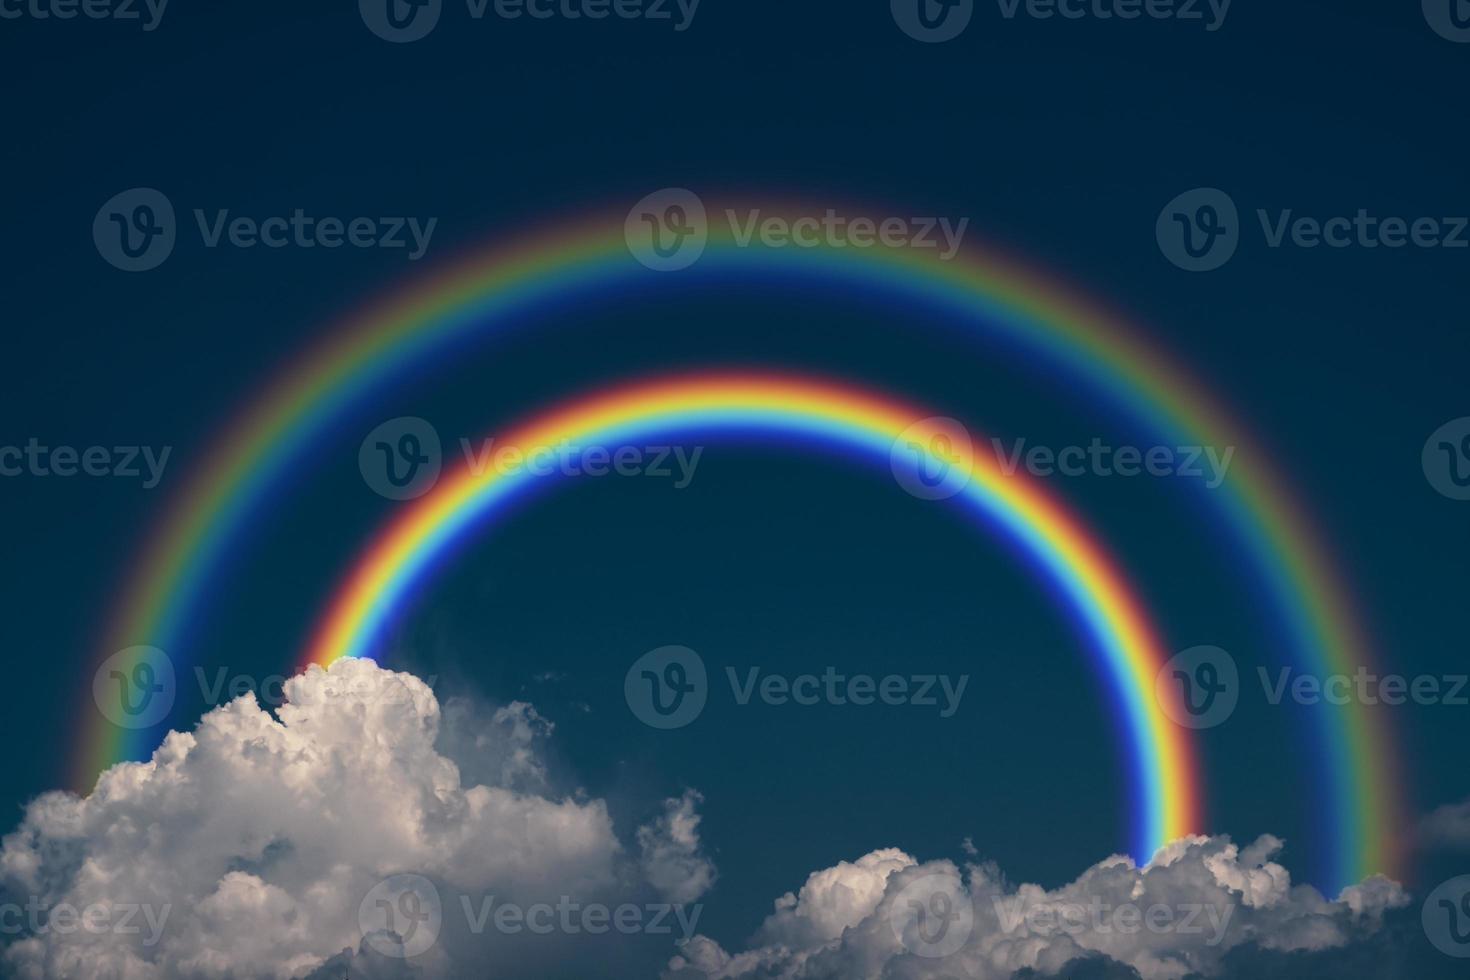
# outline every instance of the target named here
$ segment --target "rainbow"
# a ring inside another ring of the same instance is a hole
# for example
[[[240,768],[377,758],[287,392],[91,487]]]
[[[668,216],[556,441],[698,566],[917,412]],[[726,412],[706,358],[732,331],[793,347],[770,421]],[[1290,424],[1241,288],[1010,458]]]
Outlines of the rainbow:
[[[633,260],[623,238],[623,214],[598,215],[534,234],[518,234],[366,309],[294,362],[232,424],[168,510],[128,579],[99,646],[98,662],[120,649],[147,643],[181,657],[212,586],[252,518],[321,436],[347,420],[368,394],[456,345],[504,330],[552,307],[670,281]],[[969,245],[954,261],[942,262],[929,253],[897,249],[774,249],[741,246],[717,221],[698,264],[675,275],[685,280],[779,281],[900,302],[1036,358],[1092,391],[1165,442],[1238,447],[1230,480],[1213,496],[1284,634],[1298,668],[1325,676],[1374,666],[1355,604],[1306,514],[1266,459],[1198,384],[1114,316],[1007,258]],[[1322,760],[1323,886],[1337,888],[1377,872],[1403,878],[1398,842],[1403,821],[1394,740],[1382,712],[1359,705],[1321,711],[1314,719],[1312,754]],[[72,785],[87,789],[102,768],[150,753],[162,731],[119,729],[91,710],[77,748]]]
[[[872,394],[813,380],[754,375],[713,375],[647,382],[583,399],[519,428],[497,443],[502,453],[518,452],[521,462],[503,468],[463,469],[409,507],[372,542],[333,601],[300,666],[327,666],[339,658],[374,655],[387,627],[452,547],[513,499],[517,490],[540,478],[530,463],[552,446],[616,446],[649,436],[734,429],[796,434],[869,453],[888,464],[896,446],[928,447],[943,428],[924,413]],[[969,439],[954,439],[952,459],[943,461],[944,489],[995,522],[1035,560],[1071,606],[1095,643],[1126,723],[1137,804],[1132,846],[1135,858],[1144,862],[1164,844],[1203,828],[1194,754],[1187,730],[1173,724],[1155,694],[1155,678],[1169,658],[1124,578],[1080,524],[1029,480],[1003,474],[997,460],[973,452]]]

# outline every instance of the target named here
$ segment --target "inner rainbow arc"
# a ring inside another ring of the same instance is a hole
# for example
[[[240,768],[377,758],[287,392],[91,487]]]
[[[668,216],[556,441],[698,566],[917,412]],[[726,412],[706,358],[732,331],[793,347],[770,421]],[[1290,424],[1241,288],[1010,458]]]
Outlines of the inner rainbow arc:
[[[1131,587],[1094,536],[1032,480],[1003,473],[995,460],[965,451],[969,477],[956,497],[993,519],[1038,562],[1086,626],[1108,678],[1130,743],[1136,812],[1131,847],[1134,858],[1144,861],[1167,842],[1203,831],[1203,807],[1192,735],[1172,722],[1159,702],[1154,682],[1168,655]],[[645,433],[735,427],[801,433],[876,452],[886,459],[896,440],[927,417],[922,412],[875,394],[822,381],[765,375],[702,375],[636,384],[576,401],[524,425],[497,445],[525,450],[562,444],[606,444]],[[342,657],[373,655],[386,629],[445,553],[515,491],[536,477],[523,465],[509,469],[460,470],[413,504],[372,541],[330,603],[303,657],[302,666],[326,666]]]

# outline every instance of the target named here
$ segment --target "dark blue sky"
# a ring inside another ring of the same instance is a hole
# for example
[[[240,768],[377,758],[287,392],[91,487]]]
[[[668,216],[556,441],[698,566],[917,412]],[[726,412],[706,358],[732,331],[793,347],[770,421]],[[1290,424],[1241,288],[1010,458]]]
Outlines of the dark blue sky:
[[[0,388],[0,444],[172,446],[164,482],[24,476],[0,478],[4,647],[17,680],[0,731],[10,751],[0,788],[8,812],[63,780],[102,622],[145,532],[236,407],[339,315],[483,242],[581,207],[626,206],[662,186],[868,206],[869,213],[968,216],[972,234],[1033,261],[1144,323],[1269,445],[1340,556],[1387,667],[1404,674],[1463,672],[1470,505],[1435,493],[1419,465],[1423,441],[1443,422],[1466,415],[1468,248],[1272,248],[1255,212],[1446,219],[1470,214],[1461,92],[1470,52],[1430,31],[1418,4],[1235,1],[1221,30],[1176,21],[1008,20],[984,3],[961,38],[926,46],[898,32],[886,3],[702,2],[688,31],[653,22],[473,21],[453,2],[429,38],[395,46],[366,31],[353,3],[214,5],[172,0],[157,30],[117,21],[0,20],[6,140],[1,145],[6,377]],[[686,785],[706,794],[704,834],[724,872],[704,927],[735,942],[810,871],[885,845],[954,857],[964,836],[1018,879],[1058,883],[1127,840],[1116,740],[1076,635],[1009,552],[953,514],[896,496],[885,477],[804,452],[745,446],[711,450],[685,492],[655,481],[590,480],[537,500],[456,559],[402,627],[409,664],[497,701],[526,696],[556,722],[560,769],[632,827]],[[387,392],[327,442],[237,557],[203,628],[199,661],[260,678],[294,663],[304,631],[359,544],[393,509],[361,485],[356,447],[373,424],[410,413],[430,419],[449,440],[486,434],[529,408],[625,376],[709,364],[787,367],[869,382],[992,430],[1049,442],[1142,439],[1052,376],[854,299],[785,288],[679,287],[554,312],[510,339]],[[1250,671],[1273,657],[1243,564],[1174,484],[1093,479],[1057,488],[1104,532],[1143,587],[1175,646],[1218,643]],[[966,710],[955,718],[719,707],[677,739],[640,727],[622,704],[622,673],[642,652],[672,642],[697,649],[713,664],[973,674]],[[1256,704],[1203,741],[1217,832],[1286,837],[1286,864],[1310,879],[1321,804],[1305,793],[1297,717]],[[186,216],[193,207],[248,215],[437,217],[429,255],[411,263],[400,249],[205,249]],[[185,218],[173,256],[152,272],[124,274],[99,258],[90,229],[100,205],[138,185],[161,189]],[[1463,798],[1467,709],[1432,705],[1398,712],[1411,814]],[[1154,220],[1177,193],[1212,185],[1239,205],[1243,241],[1223,269],[1191,275],[1165,261]],[[1470,869],[1440,854],[1415,861],[1425,885]]]

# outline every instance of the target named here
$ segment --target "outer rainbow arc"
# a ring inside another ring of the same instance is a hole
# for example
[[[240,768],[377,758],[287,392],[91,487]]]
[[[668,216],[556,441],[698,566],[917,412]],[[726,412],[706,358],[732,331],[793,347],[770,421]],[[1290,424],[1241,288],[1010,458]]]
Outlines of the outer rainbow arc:
[[[119,649],[145,643],[177,651],[213,577],[243,524],[305,446],[377,384],[462,336],[495,327],[568,291],[588,291],[652,276],[626,253],[621,214],[604,214],[537,234],[513,237],[510,245],[475,255],[368,308],[300,359],[239,417],[172,507],[124,590],[99,648],[98,661]],[[1219,501],[1291,637],[1290,651],[1304,670],[1346,674],[1373,662],[1357,611],[1308,518],[1268,463],[1197,384],[1111,314],[1005,257],[970,247],[951,263],[911,251],[887,249],[771,253],[739,247],[715,225],[709,250],[697,267],[799,273],[815,282],[882,290],[962,316],[973,325],[1037,351],[1106,395],[1165,439],[1241,448]],[[1332,886],[1339,887],[1377,871],[1403,878],[1397,832],[1403,825],[1394,736],[1383,713],[1356,706],[1318,715],[1314,746],[1326,756]],[[72,783],[87,789],[101,768],[151,752],[153,733],[120,731],[89,710],[90,725],[80,739]]]
[[[1086,530],[1033,481],[1003,473],[994,459],[969,452],[964,460],[969,476],[960,495],[1009,527],[1039,559],[1081,613],[1101,651],[1126,716],[1143,810],[1132,844],[1135,856],[1144,861],[1165,843],[1202,830],[1202,807],[1192,735],[1172,723],[1156,699],[1155,678],[1168,655],[1125,579]],[[632,431],[706,430],[708,426],[728,424],[815,434],[878,451],[886,459],[895,441],[926,417],[922,412],[859,390],[801,378],[728,374],[695,376],[629,386],[577,402],[519,428],[498,445],[527,450],[564,443],[586,445],[623,437]],[[508,470],[461,471],[412,504],[371,543],[333,599],[302,661],[302,667],[327,665],[342,657],[370,655],[383,636],[383,631],[447,550],[472,531],[515,486],[534,479],[524,465]]]

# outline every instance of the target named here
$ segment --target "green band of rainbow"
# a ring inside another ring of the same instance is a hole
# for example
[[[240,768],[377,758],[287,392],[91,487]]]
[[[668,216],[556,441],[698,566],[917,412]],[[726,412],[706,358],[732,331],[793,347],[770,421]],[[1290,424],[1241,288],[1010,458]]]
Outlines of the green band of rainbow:
[[[1353,603],[1305,514],[1265,458],[1190,377],[1113,317],[1008,259],[971,247],[948,263],[927,252],[882,247],[797,249],[742,248],[730,231],[715,223],[703,258],[683,275],[775,276],[791,282],[886,294],[962,318],[981,334],[1033,353],[1116,404],[1160,437],[1188,444],[1238,447],[1230,479],[1216,496],[1284,626],[1296,666],[1316,674],[1348,673],[1374,665]],[[170,509],[128,582],[97,659],[140,643],[179,655],[189,626],[248,518],[310,444],[382,384],[458,341],[508,326],[516,317],[574,294],[589,294],[658,279],[628,254],[620,214],[597,217],[535,235],[519,235],[371,308],[291,365],[234,423]],[[1326,772],[1327,867],[1318,876],[1326,888],[1339,887],[1375,872],[1403,878],[1397,844],[1401,795],[1396,784],[1393,740],[1382,711],[1355,705],[1320,709],[1316,752]],[[94,720],[79,744],[75,783],[86,787],[103,767],[150,752],[159,732],[125,732],[90,711]]]

